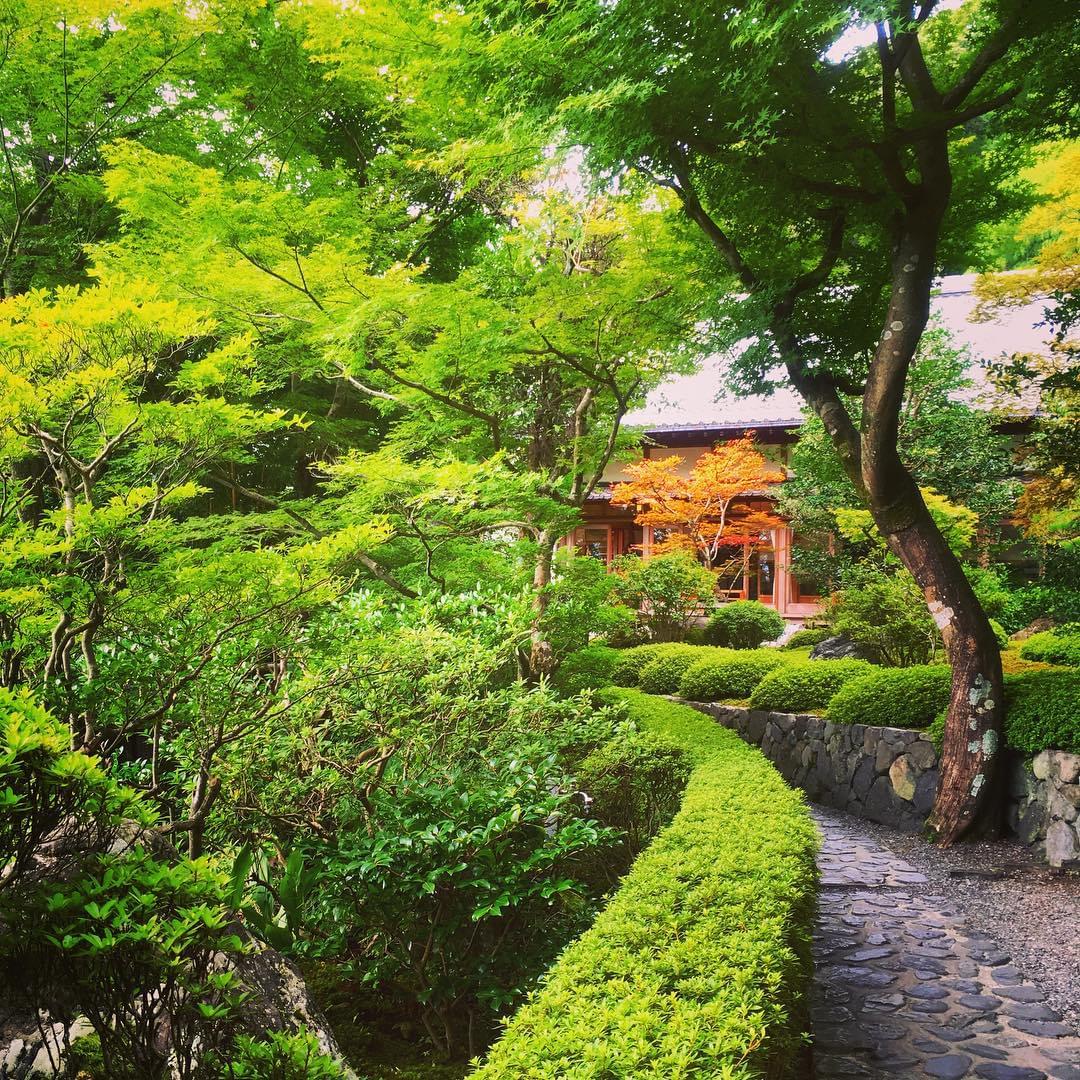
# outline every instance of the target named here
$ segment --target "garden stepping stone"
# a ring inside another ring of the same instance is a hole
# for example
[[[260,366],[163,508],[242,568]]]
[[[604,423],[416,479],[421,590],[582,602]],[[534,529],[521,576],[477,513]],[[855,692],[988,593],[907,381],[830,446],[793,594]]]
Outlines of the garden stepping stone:
[[[1045,1003],[1042,991],[1027,981],[998,943],[971,928],[958,904],[944,897],[913,895],[911,887],[926,883],[923,875],[862,831],[858,820],[817,806],[812,810],[823,836],[819,866],[822,872],[818,923],[813,941],[816,970],[813,992],[814,1059],[819,1080],[849,1077],[928,1077],[949,1080],[1080,1080],[1080,1037]]]

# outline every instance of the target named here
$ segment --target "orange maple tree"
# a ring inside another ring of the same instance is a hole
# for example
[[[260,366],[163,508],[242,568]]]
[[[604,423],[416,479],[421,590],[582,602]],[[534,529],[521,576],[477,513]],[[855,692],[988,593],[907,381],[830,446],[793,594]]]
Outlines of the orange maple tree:
[[[708,569],[721,569],[735,558],[741,563],[743,545],[754,547],[766,542],[763,534],[782,525],[782,519],[769,510],[754,505],[752,495],[786,478],[784,472],[768,461],[756,447],[749,432],[742,438],[721,443],[698,459],[687,476],[678,472],[685,459],[676,455],[638,460],[625,468],[630,479],[614,486],[610,503],[615,506],[636,506],[635,523],[665,532],[663,539],[654,544],[654,553],[681,551],[697,554]]]

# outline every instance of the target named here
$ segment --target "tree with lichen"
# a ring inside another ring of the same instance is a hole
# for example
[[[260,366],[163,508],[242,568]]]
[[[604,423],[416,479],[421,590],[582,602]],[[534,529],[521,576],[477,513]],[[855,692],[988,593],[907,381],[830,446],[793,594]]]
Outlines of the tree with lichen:
[[[554,8],[498,9],[476,3],[485,48],[459,57],[463,77],[507,89],[506,100],[526,132],[582,144],[592,170],[672,190],[703,243],[699,256],[712,277],[713,328],[724,345],[744,344],[731,370],[736,388],[760,392],[781,379],[796,389],[820,418],[848,476],[892,549],[914,575],[943,634],[953,678],[939,795],[929,823],[945,844],[965,834],[987,806],[997,763],[994,752],[1004,710],[1000,658],[993,632],[956,558],[939,532],[898,449],[898,429],[908,371],[928,321],[932,284],[942,268],[964,259],[978,222],[1004,208],[1018,144],[1075,128],[1076,40],[1072,21],[1057,2],[1010,0],[939,11],[935,0],[856,5],[827,0],[791,5],[742,0],[723,12],[671,2],[577,0]],[[872,43],[842,55],[848,30],[870,29]],[[843,396],[862,399],[853,419]]]

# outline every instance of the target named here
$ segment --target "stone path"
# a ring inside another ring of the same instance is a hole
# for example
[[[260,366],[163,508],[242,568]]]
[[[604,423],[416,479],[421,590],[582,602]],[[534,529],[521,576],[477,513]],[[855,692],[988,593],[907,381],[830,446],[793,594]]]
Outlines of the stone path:
[[[1080,1080],[1080,1038],[1042,1003],[1043,993],[1027,981],[997,944],[972,930],[961,911],[944,897],[922,894],[927,878],[860,831],[857,821],[817,807],[813,812],[822,833],[820,913],[814,944],[816,972],[812,1009],[816,1079],[934,1077],[950,1080],[973,1077],[989,1080]]]

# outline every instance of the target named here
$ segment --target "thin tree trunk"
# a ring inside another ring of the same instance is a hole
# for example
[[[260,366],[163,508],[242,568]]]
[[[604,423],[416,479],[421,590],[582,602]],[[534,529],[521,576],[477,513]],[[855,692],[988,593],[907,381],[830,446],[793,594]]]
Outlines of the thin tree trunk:
[[[537,552],[533,580],[534,597],[533,608],[534,614],[531,633],[529,664],[529,677],[536,679],[551,672],[554,660],[550,643],[546,638],[542,624],[549,603],[548,588],[551,582],[554,548],[557,538],[550,529],[543,529],[537,537]]]

